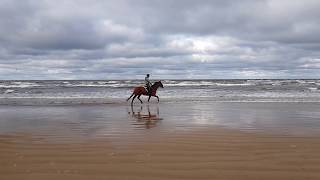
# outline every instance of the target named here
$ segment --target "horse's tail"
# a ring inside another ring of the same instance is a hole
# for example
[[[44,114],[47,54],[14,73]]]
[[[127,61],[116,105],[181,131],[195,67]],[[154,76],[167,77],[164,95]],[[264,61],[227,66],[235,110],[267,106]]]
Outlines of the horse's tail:
[[[128,97],[127,101],[134,95],[134,91],[129,98]]]

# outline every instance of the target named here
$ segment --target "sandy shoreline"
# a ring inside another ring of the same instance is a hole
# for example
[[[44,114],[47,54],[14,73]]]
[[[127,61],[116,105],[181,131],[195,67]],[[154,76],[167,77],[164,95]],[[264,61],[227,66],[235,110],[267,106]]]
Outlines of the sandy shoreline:
[[[114,104],[110,105],[70,106],[0,106],[0,180],[7,180],[88,180],[102,179],[115,180],[134,179],[132,180],[193,179],[252,180],[262,180],[279,179],[283,180],[320,179],[320,138],[319,103],[236,103],[202,102],[193,103],[181,102],[174,103],[146,104],[136,104],[132,107],[125,105]]]
[[[42,142],[26,135],[12,136],[0,136],[0,179],[8,180],[23,179],[109,179],[267,179],[320,179],[320,140],[316,137],[283,137],[217,129],[208,129],[206,130],[177,134],[171,134],[163,135],[152,142],[134,144],[121,149],[115,147],[112,142],[103,139],[82,143],[73,143],[63,144]]]

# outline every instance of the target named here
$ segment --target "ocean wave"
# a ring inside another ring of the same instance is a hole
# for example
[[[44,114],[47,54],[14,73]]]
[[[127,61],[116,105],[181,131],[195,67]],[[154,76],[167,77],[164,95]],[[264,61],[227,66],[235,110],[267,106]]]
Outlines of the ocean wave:
[[[7,89],[4,91],[4,95],[5,94],[13,93],[15,91],[11,89]]]
[[[58,87],[86,87],[97,88],[104,87],[109,88],[107,87],[118,88],[126,88],[133,87],[137,86],[137,84],[133,84],[121,82],[115,81],[102,81],[97,82],[70,82],[61,84],[57,84]]]
[[[17,81],[19,82],[2,83],[0,83],[0,88],[25,88],[36,87],[40,87],[43,86],[37,83],[29,82],[21,82]]]
[[[311,91],[320,91],[320,89],[316,87],[309,87],[308,89]]]
[[[164,89],[160,88],[158,92],[159,97],[171,100],[175,98],[179,101],[183,99],[193,99],[202,98],[211,101],[254,101],[269,100],[273,101],[278,99],[282,101],[304,101],[309,100],[320,101],[320,80],[163,80]],[[98,102],[106,102],[106,99],[112,100],[117,99],[124,99],[130,96],[134,87],[143,86],[144,80],[117,80],[71,81],[63,80],[61,81],[0,81],[0,97],[5,105],[5,99],[11,102],[20,98],[22,103],[26,103],[33,98],[40,99],[54,103],[58,103],[67,104],[72,100],[83,99],[82,103],[95,103],[91,100]],[[57,97],[57,101],[53,100]],[[20,101],[15,104],[19,104]]]
[[[251,83],[215,83],[215,85],[220,86],[252,86],[256,84]]]
[[[320,80],[163,80],[164,87],[213,87],[243,87],[241,86],[252,87],[259,86],[263,87],[272,86],[276,87],[281,86],[285,87],[287,86],[291,88],[294,87],[309,87],[320,86]],[[95,88],[132,88],[138,86],[144,86],[144,80],[105,80],[103,81],[35,81],[0,81],[0,88],[8,89],[17,88],[52,88],[59,87],[63,88],[65,87],[70,88],[74,87]],[[156,80],[152,81],[155,82]]]
[[[209,86],[214,84],[214,83],[207,81],[202,81],[198,82],[194,81],[184,81],[178,82],[172,81],[174,82],[164,84],[167,86],[172,86],[170,87],[175,86]]]
[[[253,83],[241,82],[243,83],[229,82],[224,82],[206,81],[172,81],[166,82],[168,81],[164,82],[164,86],[173,87],[195,87],[200,86],[198,87],[205,86],[249,86],[254,85]]]

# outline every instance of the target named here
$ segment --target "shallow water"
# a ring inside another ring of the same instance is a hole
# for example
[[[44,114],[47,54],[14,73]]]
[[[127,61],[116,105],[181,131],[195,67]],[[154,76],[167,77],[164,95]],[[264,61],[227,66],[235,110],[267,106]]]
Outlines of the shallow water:
[[[151,139],[162,134],[191,131],[213,127],[232,129],[248,132],[259,132],[284,136],[316,136],[320,134],[320,114],[318,110],[320,103],[299,103],[279,102],[275,103],[251,102],[244,103],[226,102],[163,102],[159,104],[154,103],[130,106],[129,104],[90,105],[62,106],[0,106],[0,135],[30,135],[43,141],[58,142],[79,142],[102,138],[119,143],[127,143],[131,141],[143,141]]]

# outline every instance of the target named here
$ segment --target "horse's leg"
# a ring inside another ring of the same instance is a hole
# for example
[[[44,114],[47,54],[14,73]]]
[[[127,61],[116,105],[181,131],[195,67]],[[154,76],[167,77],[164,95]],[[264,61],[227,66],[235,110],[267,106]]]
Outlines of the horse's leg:
[[[157,99],[159,103],[159,98],[156,94],[155,96]]]
[[[127,100],[128,101],[134,94],[133,92],[131,95]]]
[[[137,95],[134,95],[134,96],[132,100],[131,104],[132,106],[133,102]]]
[[[149,95],[148,101],[148,103],[151,97],[151,95]]]
[[[140,97],[142,94],[140,94],[140,95],[139,94],[137,98],[140,100],[141,104],[143,104],[142,99],[141,101]]]

